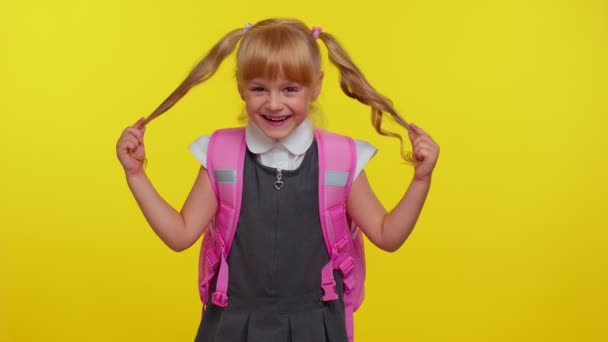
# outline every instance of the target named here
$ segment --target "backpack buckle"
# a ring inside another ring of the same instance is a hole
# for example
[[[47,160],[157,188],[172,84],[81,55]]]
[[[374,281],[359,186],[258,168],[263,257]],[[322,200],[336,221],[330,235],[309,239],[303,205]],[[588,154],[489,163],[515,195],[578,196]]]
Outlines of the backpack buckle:
[[[324,292],[324,297],[323,295],[322,301],[330,301],[335,300],[339,298],[335,290],[335,284],[336,286],[335,280],[333,274],[333,262],[331,261],[323,267],[322,272],[321,286]]]
[[[220,307],[226,307],[227,305],[228,298],[226,294],[218,291],[217,291],[212,294],[212,303]]]
[[[334,282],[332,277],[332,282],[330,283],[323,283],[322,286],[324,293],[324,295],[322,299],[323,302],[335,300],[339,298],[335,290],[335,280]]]
[[[353,276],[348,276],[343,279],[343,283],[345,290],[345,292],[350,292],[350,290],[354,288],[355,284],[355,280]]]
[[[348,236],[346,236],[342,238],[336,245],[338,249],[338,251],[343,251],[344,247],[345,248],[349,241],[350,240]]]
[[[347,237],[343,237],[340,241],[336,242],[331,251],[331,256],[330,258],[336,268],[338,268],[337,264],[338,265],[340,261],[341,256],[345,254],[345,249],[348,245],[350,239]]]
[[[345,258],[340,262],[338,267],[339,269],[345,277],[351,274],[355,266],[355,262],[353,258],[349,256]]]

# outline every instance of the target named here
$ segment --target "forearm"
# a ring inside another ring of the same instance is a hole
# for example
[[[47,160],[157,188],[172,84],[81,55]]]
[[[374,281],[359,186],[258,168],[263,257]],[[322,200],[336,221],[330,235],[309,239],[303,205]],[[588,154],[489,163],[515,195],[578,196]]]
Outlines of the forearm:
[[[131,175],[127,176],[127,183],[136,201],[150,226],[163,242],[172,249],[178,251],[183,249],[185,235],[185,225],[181,214],[177,211],[161,197],[152,184],[146,174],[143,171],[135,175]]]
[[[386,251],[395,251],[403,244],[412,231],[419,217],[426,199],[430,186],[431,180],[429,176],[428,180],[421,180],[413,179],[403,197],[395,207],[384,218],[382,225],[382,240]]]
[[[414,176],[404,195],[397,205],[388,213],[372,190],[364,171],[355,179],[348,195],[347,211],[350,218],[358,225],[373,244],[386,251],[396,251],[410,235],[418,219],[430,188],[431,178],[439,153],[439,147],[428,134],[416,125],[410,124],[412,130],[408,134],[414,148],[413,152]]]

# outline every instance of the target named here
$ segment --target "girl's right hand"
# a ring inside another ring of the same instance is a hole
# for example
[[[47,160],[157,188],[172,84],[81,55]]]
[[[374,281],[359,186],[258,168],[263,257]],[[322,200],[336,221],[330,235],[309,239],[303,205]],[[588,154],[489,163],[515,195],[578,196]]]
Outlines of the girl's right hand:
[[[135,175],[143,171],[143,166],[145,159],[145,150],[143,141],[145,130],[144,121],[145,123],[145,118],[141,118],[132,126],[125,128],[118,141],[116,147],[117,156],[124,169],[127,176]]]

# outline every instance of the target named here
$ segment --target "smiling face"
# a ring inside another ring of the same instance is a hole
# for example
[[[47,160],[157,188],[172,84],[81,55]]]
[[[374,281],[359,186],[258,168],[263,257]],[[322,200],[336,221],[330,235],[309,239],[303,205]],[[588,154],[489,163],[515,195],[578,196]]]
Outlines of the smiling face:
[[[310,104],[316,99],[320,92],[322,76],[311,85],[306,85],[280,77],[273,80],[259,77],[243,83],[239,88],[240,93],[246,104],[246,109],[249,119],[268,137],[275,140],[280,140],[286,137],[294,130],[307,118]]]
[[[238,46],[236,76],[240,94],[245,103],[249,120],[259,127],[265,135],[274,140],[279,140],[286,137],[305,120],[308,115],[310,105],[319,95],[323,75],[321,69],[321,60],[319,48],[311,30],[300,21],[288,19],[273,19],[260,22],[248,29]]]

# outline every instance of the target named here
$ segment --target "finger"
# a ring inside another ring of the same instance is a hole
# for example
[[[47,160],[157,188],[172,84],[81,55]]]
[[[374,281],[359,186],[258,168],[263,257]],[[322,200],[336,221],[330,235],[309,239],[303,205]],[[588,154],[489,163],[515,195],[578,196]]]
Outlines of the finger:
[[[137,128],[141,128],[144,124],[146,119],[145,117],[140,117],[142,118],[138,119],[132,127]]]
[[[134,136],[130,136],[126,137],[126,140],[130,142],[136,147],[140,145],[140,141]]]
[[[132,141],[128,140],[126,140],[121,144],[121,148],[122,150],[126,150],[129,154],[130,153],[135,150],[136,146]]]
[[[418,126],[416,124],[412,123],[410,124],[414,130],[415,133],[419,135],[429,136],[428,135],[428,134]]]
[[[409,132],[407,133],[411,132],[414,133],[414,130],[412,126],[414,124],[412,123],[408,124],[406,124],[404,125],[406,129]]]
[[[433,145],[423,136],[419,136],[415,138],[412,144],[413,148],[416,148],[420,146],[428,146]]]
[[[419,149],[423,147],[429,147],[429,146],[428,142],[419,139],[419,140],[416,141],[413,146],[414,149]]]
[[[138,129],[135,130],[138,132],[138,136],[141,142],[142,141],[143,143],[143,137],[145,133],[146,128],[145,123],[142,127],[141,125]]]
[[[143,155],[143,149],[141,145],[136,145],[133,150],[130,151],[130,154],[135,157],[137,158],[138,157],[141,155]]]
[[[118,145],[124,148],[133,149],[134,149],[141,145],[141,144],[137,138],[138,137],[136,137],[132,135],[125,135],[125,136],[121,138]]]
[[[420,150],[422,150],[418,147],[414,147],[412,153],[413,151],[413,154],[417,157],[421,156],[420,155]]]
[[[423,133],[419,135],[418,136],[414,142],[415,143],[424,142],[432,146],[437,146],[436,142],[427,134],[425,133]]]
[[[430,152],[428,149],[424,148],[417,150],[416,153],[418,160],[423,161],[430,156]]]
[[[138,141],[142,142],[143,138],[143,131],[140,130],[136,128],[130,127],[126,130],[131,136],[135,136],[138,140]]]
[[[413,148],[427,148],[430,150],[437,150],[438,148],[438,146],[434,143],[433,142],[428,140],[429,139],[419,139],[421,140],[417,140],[413,146],[415,147]]]
[[[414,145],[416,141],[417,135],[412,131],[408,131],[408,137],[412,145]]]
[[[421,160],[436,160],[438,155],[436,152],[427,148],[422,148],[416,151],[416,152],[418,156]]]

